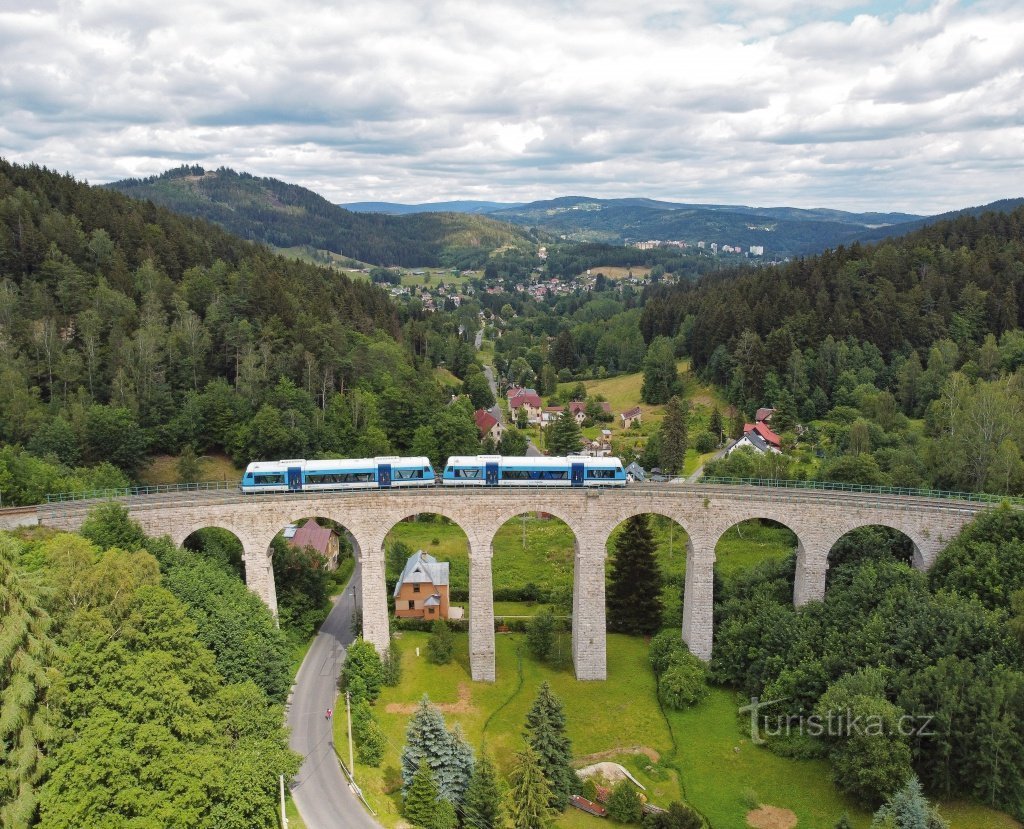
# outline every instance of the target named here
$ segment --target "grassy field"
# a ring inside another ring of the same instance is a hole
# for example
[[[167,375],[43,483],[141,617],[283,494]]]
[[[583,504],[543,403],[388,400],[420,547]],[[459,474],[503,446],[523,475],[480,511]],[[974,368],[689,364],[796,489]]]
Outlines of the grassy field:
[[[638,278],[647,276],[650,272],[651,268],[646,266],[637,266],[629,268],[621,266],[596,266],[589,269],[590,275],[595,276],[599,273],[603,273],[608,279],[619,280],[625,279],[631,276]]]
[[[402,682],[397,688],[385,688],[374,710],[389,742],[381,768],[356,767],[357,778],[385,827],[400,824],[400,754],[411,709],[425,692],[434,702],[457,706],[444,714],[450,728],[457,722],[477,751],[483,745],[504,773],[508,771],[520,742],[524,718],[541,682],[548,681],[565,706],[568,733],[581,766],[586,755],[601,753],[627,767],[647,787],[651,801],[660,805],[684,798],[708,817],[716,829],[743,828],[749,800],[792,810],[798,817],[797,828],[829,829],[845,811],[858,829],[866,829],[871,816],[848,801],[831,783],[827,762],[781,758],[750,742],[736,713],[740,702],[732,691],[714,688],[710,697],[694,709],[662,715],[656,701],[654,677],[647,664],[647,645],[639,638],[608,635],[608,682],[577,682],[568,668],[556,669],[537,663],[525,654],[523,634],[507,634],[496,637],[497,681],[492,684],[471,682],[468,665],[468,636],[456,635],[456,658],[446,666],[433,666],[422,656],[428,634],[404,632],[399,640],[403,667]],[[1006,816],[973,804],[951,803],[942,808],[953,829],[1012,829],[1021,825]],[[594,829],[603,824],[571,808],[554,824],[563,829]],[[345,747],[345,719],[339,716],[334,723],[336,746]],[[633,751],[637,746],[655,750],[657,762]]]
[[[144,486],[167,485],[181,483],[177,467],[179,457],[167,455],[159,455],[153,457],[142,471],[138,474],[139,483]],[[210,455],[199,458],[200,472],[199,481],[240,481],[243,470],[237,467],[230,458],[222,455]]]

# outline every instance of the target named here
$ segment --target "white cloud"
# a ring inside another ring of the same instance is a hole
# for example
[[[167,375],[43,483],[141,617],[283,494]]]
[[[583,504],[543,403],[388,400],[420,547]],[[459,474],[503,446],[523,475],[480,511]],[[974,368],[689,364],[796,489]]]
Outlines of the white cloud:
[[[59,168],[96,182],[156,173],[182,162],[222,165],[304,184],[337,201],[380,199],[419,201],[464,197],[525,200],[568,193],[931,212],[1020,194],[1024,44],[1024,7],[1013,0],[983,2],[840,0],[810,4],[797,0],[689,3],[547,0],[419,3],[408,0],[352,0],[336,7],[311,0],[186,0],[172,4],[141,0],[129,8],[113,0],[64,3],[8,0],[0,17],[0,155]]]

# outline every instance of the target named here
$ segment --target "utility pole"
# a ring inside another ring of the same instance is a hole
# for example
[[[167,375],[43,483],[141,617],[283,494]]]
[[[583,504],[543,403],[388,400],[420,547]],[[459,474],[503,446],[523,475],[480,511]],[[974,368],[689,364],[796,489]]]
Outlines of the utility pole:
[[[521,516],[522,538],[522,549],[526,550],[526,526],[527,516],[525,512]]]
[[[280,799],[281,819],[282,829],[287,829],[288,825],[288,820],[286,815],[285,796],[284,774],[279,775]]]
[[[354,762],[353,751],[352,724],[350,702],[350,692],[346,690],[346,705],[347,721],[350,775],[354,784]]]

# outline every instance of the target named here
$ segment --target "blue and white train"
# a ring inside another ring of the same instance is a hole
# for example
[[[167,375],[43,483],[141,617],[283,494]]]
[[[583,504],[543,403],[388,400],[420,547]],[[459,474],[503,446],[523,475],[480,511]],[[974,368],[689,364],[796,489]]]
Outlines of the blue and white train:
[[[430,461],[425,457],[376,457],[361,459],[306,460],[302,459],[249,463],[241,482],[242,493],[305,492],[325,490],[380,489],[407,487],[432,486],[436,481]]]
[[[449,456],[442,477],[442,483],[447,486],[473,485],[480,486],[530,486],[585,487],[626,486],[627,478],[620,459],[615,457],[597,458],[579,456],[559,457],[543,457],[479,455],[477,456]]]

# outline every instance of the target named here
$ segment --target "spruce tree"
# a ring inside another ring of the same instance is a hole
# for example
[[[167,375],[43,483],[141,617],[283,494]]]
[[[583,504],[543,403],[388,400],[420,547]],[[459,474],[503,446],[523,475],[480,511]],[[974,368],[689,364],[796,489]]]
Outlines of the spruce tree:
[[[572,755],[571,743],[565,732],[566,721],[561,701],[552,693],[549,684],[545,681],[540,687],[537,698],[527,715],[525,737],[530,746],[537,753],[537,759],[550,788],[549,806],[561,812],[567,805],[569,797],[577,788],[577,777],[571,765]]]
[[[948,823],[941,817],[924,796],[921,785],[916,775],[912,774],[902,788],[893,793],[874,815],[871,825],[872,829],[948,829]]]
[[[661,575],[655,556],[655,544],[646,513],[627,518],[624,528],[615,541],[615,549],[607,595],[608,619],[608,630],[635,635],[655,634],[661,628]]]
[[[428,829],[433,829],[438,795],[438,788],[431,770],[425,759],[421,759],[418,764],[407,789],[404,794],[403,809],[403,815],[411,824]]]
[[[670,475],[680,474],[684,467],[687,448],[688,434],[689,402],[674,395],[666,404],[664,417],[659,430],[659,462],[663,472]]]
[[[506,822],[502,802],[501,781],[488,755],[481,751],[474,766],[473,773],[463,801],[463,821],[466,829],[501,829]]]
[[[438,618],[434,621],[431,634],[426,647],[429,661],[439,665],[449,663],[452,659],[454,647],[454,640],[450,627],[445,619]]]
[[[552,455],[563,456],[573,453],[578,453],[581,447],[581,430],[574,417],[567,409],[559,416],[549,428],[547,440],[547,446]]]
[[[456,807],[460,806],[471,776],[473,767],[473,754],[458,725],[451,733],[447,730],[443,716],[437,708],[430,704],[429,698],[425,693],[417,710],[408,723],[406,744],[401,754],[403,793],[408,792],[421,761],[425,761],[433,774],[436,786],[441,795],[451,801]]]
[[[517,761],[510,775],[510,810],[514,829],[547,829],[553,821],[554,814],[550,805],[553,795],[539,757],[529,744],[517,756]]]
[[[715,436],[716,441],[716,445],[720,445],[722,440],[723,426],[723,420],[721,412],[716,405],[711,414],[709,420],[708,431]]]

